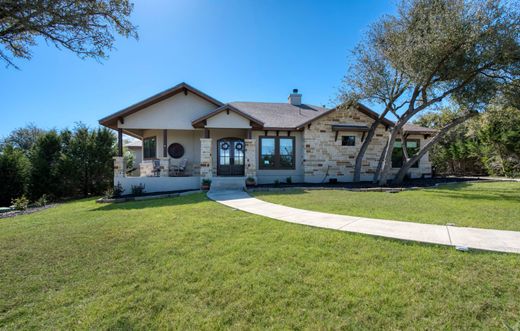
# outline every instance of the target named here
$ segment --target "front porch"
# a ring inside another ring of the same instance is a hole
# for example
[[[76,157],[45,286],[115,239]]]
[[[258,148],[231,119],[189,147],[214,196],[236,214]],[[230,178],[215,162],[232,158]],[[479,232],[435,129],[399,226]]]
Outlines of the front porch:
[[[129,171],[123,155],[122,143],[118,144],[120,148],[118,152],[118,156],[114,158],[114,185],[121,184],[126,194],[130,193],[135,185],[145,185],[145,192],[156,192],[199,189],[203,179],[211,180],[216,183],[218,177],[239,177],[244,179],[250,176],[256,180],[256,139],[252,139],[251,129],[233,128],[198,128],[193,130],[176,130],[166,129],[162,130],[148,129],[140,129],[142,143],[142,161],[132,167],[139,169],[139,175],[130,175],[137,172]],[[122,142],[122,133],[118,137]]]

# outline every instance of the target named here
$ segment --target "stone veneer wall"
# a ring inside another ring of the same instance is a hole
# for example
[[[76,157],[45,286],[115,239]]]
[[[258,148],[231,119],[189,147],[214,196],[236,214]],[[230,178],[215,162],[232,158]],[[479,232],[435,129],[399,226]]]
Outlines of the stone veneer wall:
[[[256,172],[257,166],[256,162],[257,154],[256,143],[257,139],[246,139],[244,140],[245,144],[245,176],[248,177],[253,177],[256,181]]]
[[[359,132],[340,131],[336,140],[336,132],[332,130],[332,125],[337,124],[365,125],[370,127],[374,120],[353,108],[338,110],[315,121],[311,124],[310,128],[306,127],[304,133],[304,166],[305,182],[322,182],[334,178],[345,182],[352,181],[356,156],[362,144],[361,140],[363,133]],[[385,145],[388,133],[382,124],[377,129],[374,137],[366,152],[362,166],[361,181],[371,181],[377,168],[380,155]],[[420,167],[411,170],[413,177],[419,177],[423,174],[431,176],[431,165],[426,154],[420,161]],[[356,137],[355,146],[342,146],[341,136],[352,135]],[[421,146],[426,142],[421,135]]]
[[[200,163],[200,179],[212,179],[212,152],[211,154],[212,148],[212,138],[201,138],[200,141],[201,152]]]

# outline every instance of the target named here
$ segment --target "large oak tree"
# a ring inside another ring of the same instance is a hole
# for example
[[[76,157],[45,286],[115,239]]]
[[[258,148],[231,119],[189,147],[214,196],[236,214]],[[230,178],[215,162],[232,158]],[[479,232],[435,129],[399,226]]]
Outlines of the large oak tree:
[[[517,6],[512,2],[497,0],[478,1],[474,0],[404,0],[398,6],[397,14],[385,16],[369,28],[365,39],[353,52],[353,62],[345,78],[342,97],[347,104],[361,100],[381,105],[383,109],[380,118],[373,123],[356,159],[354,180],[360,180],[361,165],[366,150],[371,141],[377,126],[389,112],[397,119],[395,125],[389,129],[389,137],[380,159],[380,165],[374,179],[384,186],[387,182],[391,166],[391,157],[396,139],[407,139],[403,134],[403,127],[418,114],[452,99],[462,108],[461,116],[454,119],[444,127],[414,155],[405,155],[406,159],[395,180],[396,184],[402,181],[410,168],[419,159],[452,128],[484,110],[489,100],[506,87],[515,89],[515,79],[518,79],[520,64],[520,49],[519,42],[520,20]]]

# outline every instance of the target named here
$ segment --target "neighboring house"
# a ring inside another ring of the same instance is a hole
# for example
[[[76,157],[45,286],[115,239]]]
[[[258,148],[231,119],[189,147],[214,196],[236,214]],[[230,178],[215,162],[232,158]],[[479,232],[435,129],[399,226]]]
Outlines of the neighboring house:
[[[185,83],[181,83],[167,90],[104,118],[98,122],[103,125],[118,131],[119,145],[119,157],[115,158],[115,183],[120,182],[127,191],[133,185],[144,183],[148,192],[182,190],[199,188],[202,178],[212,179],[213,185],[237,176],[242,186],[246,177],[254,177],[259,184],[285,182],[290,177],[293,183],[301,182],[318,183],[333,180],[347,182],[352,180],[355,157],[370,126],[378,114],[360,104],[347,109],[341,107],[330,109],[302,103],[302,95],[295,89],[286,103],[244,102],[223,103]],[[362,180],[372,180],[382,150],[388,135],[388,128],[395,124],[386,119],[378,128],[365,156],[362,169]],[[140,165],[140,177],[125,176],[122,154],[122,140],[123,132],[142,141],[142,161]],[[435,130],[408,124],[404,129],[410,151],[422,145],[434,134]],[[431,164],[426,154],[410,172],[410,176],[414,178],[431,176]],[[402,148],[395,148],[393,160],[394,174],[402,162]]]
[[[139,169],[143,159],[142,154],[142,141],[137,139],[124,144],[124,146],[123,147],[127,149],[133,156],[133,165],[132,169],[128,169],[129,167],[127,166],[127,175],[135,176],[139,176],[141,174],[140,173]]]

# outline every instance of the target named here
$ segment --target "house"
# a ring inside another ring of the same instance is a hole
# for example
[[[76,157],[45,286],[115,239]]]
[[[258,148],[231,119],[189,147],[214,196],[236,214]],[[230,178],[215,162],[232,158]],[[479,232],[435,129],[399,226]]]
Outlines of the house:
[[[236,102],[224,103],[185,83],[182,83],[104,118],[98,123],[118,131],[119,154],[114,161],[114,181],[121,184],[128,193],[132,185],[144,184],[147,192],[185,190],[198,188],[203,179],[212,179],[212,187],[226,184],[243,186],[246,177],[253,177],[258,184],[285,182],[289,179],[293,182],[319,183],[334,180],[347,182],[352,180],[355,158],[369,128],[379,114],[360,104],[347,108],[341,107],[329,109],[304,103],[297,90],[293,90],[286,103],[246,102]],[[378,164],[378,160],[388,135],[388,128],[395,124],[385,119],[379,127],[365,155],[362,168],[362,180],[371,180]],[[124,133],[142,141],[142,160],[139,164],[139,176],[126,176],[122,157]],[[408,124],[404,129],[409,150],[419,148],[434,134],[435,130]],[[431,164],[426,154],[410,171],[409,175],[414,178],[432,176]],[[402,152],[399,141],[393,157],[394,174],[402,162]]]
[[[127,164],[126,167],[127,174],[134,176],[139,176],[140,174],[139,170],[140,164],[143,160],[142,156],[142,141],[136,139],[128,142],[123,145],[123,149],[128,151],[132,156],[132,165],[130,168]]]

